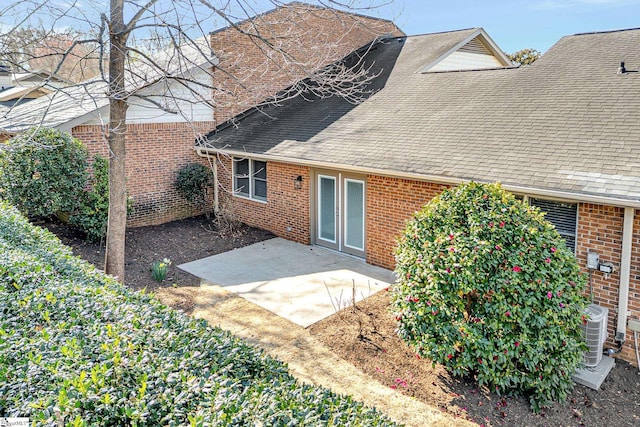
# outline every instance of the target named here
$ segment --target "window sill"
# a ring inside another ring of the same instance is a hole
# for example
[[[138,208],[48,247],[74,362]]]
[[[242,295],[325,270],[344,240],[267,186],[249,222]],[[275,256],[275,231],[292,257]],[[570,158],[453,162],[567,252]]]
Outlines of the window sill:
[[[245,200],[267,205],[266,204],[268,203],[266,199],[260,199],[252,198],[250,197],[237,194],[234,194],[233,197]]]

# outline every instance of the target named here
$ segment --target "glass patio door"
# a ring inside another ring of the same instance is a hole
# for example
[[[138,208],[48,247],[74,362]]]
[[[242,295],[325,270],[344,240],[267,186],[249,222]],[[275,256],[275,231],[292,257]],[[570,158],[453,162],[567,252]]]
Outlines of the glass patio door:
[[[337,178],[333,176],[323,175],[318,175],[317,223],[317,239],[319,244],[339,250],[338,243],[338,223],[339,213],[337,209]]]
[[[352,179],[344,179],[344,201],[343,205],[344,215],[344,251],[358,255],[364,252],[364,230],[365,226],[364,215],[365,206],[364,205],[364,181]]]
[[[365,181],[353,176],[330,172],[317,173],[316,192],[316,244],[358,256],[364,256],[365,252]]]

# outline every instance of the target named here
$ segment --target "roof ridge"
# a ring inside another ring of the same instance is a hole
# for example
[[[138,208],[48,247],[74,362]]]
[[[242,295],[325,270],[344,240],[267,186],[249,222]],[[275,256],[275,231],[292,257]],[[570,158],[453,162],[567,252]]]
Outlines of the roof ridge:
[[[439,32],[425,33],[409,35],[406,37],[418,37],[422,36],[435,35],[451,33],[467,31],[474,30],[479,30],[483,28],[481,27],[471,27],[467,28],[454,30],[438,31]]]
[[[588,32],[578,33],[571,35],[574,36],[592,35],[601,34],[614,33],[618,32],[635,31],[640,30],[640,27],[635,27],[633,28],[628,28],[609,30],[598,31]]]

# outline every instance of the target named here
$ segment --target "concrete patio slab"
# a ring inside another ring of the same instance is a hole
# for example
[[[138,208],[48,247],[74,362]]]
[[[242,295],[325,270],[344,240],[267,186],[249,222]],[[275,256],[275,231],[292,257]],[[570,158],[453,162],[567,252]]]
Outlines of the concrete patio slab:
[[[392,271],[366,264],[363,260],[316,246],[307,246],[279,238],[275,238],[238,249],[177,266],[202,279],[202,285],[217,285],[305,328],[321,320],[350,305],[354,298],[357,302],[389,286],[395,279]]]

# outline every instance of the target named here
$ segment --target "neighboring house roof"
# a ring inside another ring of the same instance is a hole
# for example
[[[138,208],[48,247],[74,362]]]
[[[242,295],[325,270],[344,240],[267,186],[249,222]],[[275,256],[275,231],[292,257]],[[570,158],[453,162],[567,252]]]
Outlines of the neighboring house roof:
[[[51,93],[55,88],[50,87],[46,86],[15,86],[0,91],[0,102],[5,102],[14,100],[22,98],[35,98],[44,94]]]
[[[403,42],[383,42],[369,59],[387,71],[393,67],[382,90],[358,106],[341,110],[337,99],[293,100],[280,107],[265,107],[264,114],[249,115],[232,127],[222,128],[210,136],[210,145],[231,155],[244,153],[269,159],[454,183],[464,180],[501,181],[505,187],[573,198],[595,200],[603,198],[620,205],[640,206],[640,67],[637,48],[640,43],[640,29],[565,36],[536,62],[529,66],[479,71],[420,73],[457,38],[469,36],[464,31],[409,37]],[[628,73],[616,74],[621,61],[625,61]],[[335,103],[340,116],[332,116],[328,103]]]
[[[38,98],[29,102],[16,105],[11,109],[0,113],[0,129],[7,133],[17,133],[25,130],[33,126],[41,126],[59,129],[65,131],[70,131],[75,125],[85,122],[90,118],[94,119],[100,116],[100,110],[107,107],[109,103],[106,93],[108,86],[106,82],[98,78],[76,85],[65,88],[61,88],[52,94]]]
[[[12,76],[12,84],[15,86],[22,84],[25,84],[31,86],[35,84],[43,83],[54,84],[59,84],[59,83],[67,85],[73,83],[69,80],[61,77],[41,70],[36,70],[28,72],[14,73]]]
[[[277,6],[269,10],[238,21],[231,24],[212,31],[210,34],[214,34],[226,31],[235,27],[240,27],[247,23],[250,23],[268,15],[272,14],[278,10],[284,8],[293,8],[298,7],[311,10],[330,10],[336,13],[344,13],[351,16],[359,17],[393,24],[393,20],[384,19],[362,14],[359,14],[348,8],[344,11],[321,5],[316,5],[300,1],[293,1],[286,3],[277,3]],[[400,30],[396,26],[396,30]]]
[[[104,120],[108,115],[109,100],[107,96],[108,89],[107,76],[103,77],[98,77],[57,90],[50,94],[15,106],[8,110],[0,110],[0,131],[12,134],[23,131],[33,126],[42,126],[56,128],[69,132],[73,127],[88,121]],[[185,75],[194,70],[215,65],[215,57],[211,51],[207,38],[200,38],[190,47],[181,47],[179,56],[176,52],[163,52],[153,57],[156,67],[142,61],[131,63],[126,71],[127,89],[132,92],[164,84],[172,77]],[[206,59],[207,56],[214,59]]]

